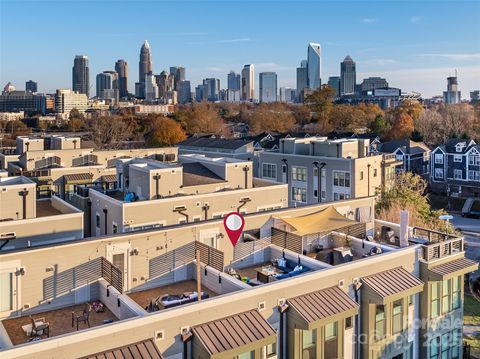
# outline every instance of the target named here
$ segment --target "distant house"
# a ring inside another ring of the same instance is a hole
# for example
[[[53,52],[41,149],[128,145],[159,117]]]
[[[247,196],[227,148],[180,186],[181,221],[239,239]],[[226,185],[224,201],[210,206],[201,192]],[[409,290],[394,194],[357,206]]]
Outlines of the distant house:
[[[454,196],[467,197],[472,196],[476,197],[480,196],[480,145],[476,144],[475,141],[467,139],[451,139],[446,144],[439,146],[432,151],[431,156],[430,186],[434,191],[445,192]]]
[[[395,154],[398,161],[403,161],[403,164],[398,166],[397,170],[407,171],[428,178],[430,169],[429,166],[430,156],[431,150],[422,142],[417,142],[407,139],[401,139],[399,140],[395,140],[383,143],[377,140],[372,143],[374,153],[375,152],[389,154]]]

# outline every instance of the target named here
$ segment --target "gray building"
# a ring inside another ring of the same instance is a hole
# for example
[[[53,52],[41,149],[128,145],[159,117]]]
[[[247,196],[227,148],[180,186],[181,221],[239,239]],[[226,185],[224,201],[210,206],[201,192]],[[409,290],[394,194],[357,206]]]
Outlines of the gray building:
[[[108,100],[118,100],[119,93],[118,88],[118,76],[117,72],[113,71],[105,71],[96,76],[96,95],[99,99]]]
[[[348,54],[344,60],[341,64],[341,77],[340,92],[341,96],[347,95],[351,95],[355,94],[356,76],[356,64]]]
[[[242,70],[241,85],[241,99],[244,101],[249,101],[253,102],[255,98],[254,95],[254,90],[255,86],[254,82],[255,72],[253,64],[246,64]]]
[[[118,87],[119,95],[122,99],[128,97],[128,64],[126,60],[120,59],[115,64],[115,71],[117,72],[118,76]]]
[[[17,91],[4,91],[0,96],[0,112],[18,112],[23,111],[28,114],[40,113],[45,114],[46,108],[46,96],[42,94],[39,94],[27,91]]]
[[[145,89],[146,75],[152,73],[152,61],[151,50],[149,45],[147,41],[145,40],[142,46],[140,51],[139,66],[139,81],[135,87],[135,96],[139,98],[145,98]]]
[[[27,81],[25,86],[25,90],[29,92],[36,93],[38,89],[37,84],[38,83],[31,80],[30,80],[28,81]]]
[[[311,90],[315,90],[320,88],[321,84],[321,49],[320,44],[316,43],[309,43],[307,54],[307,58],[308,64],[307,62],[308,76],[308,88]]]
[[[307,61],[303,59],[300,65],[301,66],[296,69],[296,91],[297,101],[299,102],[303,102],[305,89],[308,88],[308,78]]]
[[[180,83],[180,82],[185,81],[186,75],[186,71],[184,67],[178,66],[172,66],[174,67],[170,67],[170,75],[173,75],[174,81],[174,88],[177,92],[178,91],[178,87]]]
[[[227,89],[231,91],[240,91],[240,85],[241,83],[240,74],[236,74],[234,71],[230,71],[230,72],[227,76]]]
[[[376,77],[370,77],[365,79],[364,79],[360,85],[360,92],[367,92],[382,88],[388,88],[389,86],[388,82],[384,78]]]
[[[72,69],[72,89],[78,93],[85,94],[89,97],[89,91],[90,87],[89,80],[89,66],[88,57],[83,55],[77,55],[74,60],[74,65]]]
[[[208,99],[207,92],[208,94],[207,87],[207,86],[203,84],[200,84],[196,86],[195,91],[195,100],[196,102],[200,102],[207,101]]]
[[[277,101],[277,74],[274,72],[263,72],[259,74],[259,101],[268,103]]]
[[[206,93],[206,97],[208,101],[215,102],[219,101],[220,97],[220,80],[215,78],[208,78],[203,80],[203,84],[205,87]]]
[[[333,76],[328,78],[328,85],[335,90],[335,97],[339,97],[340,95],[340,77],[338,76]]]
[[[279,92],[279,99],[281,102],[292,103],[296,101],[296,94],[295,89],[294,89],[287,87],[280,87]]]
[[[452,76],[447,78],[447,91],[444,91],[443,94],[444,103],[447,104],[457,104],[461,102],[461,93],[458,89],[458,81],[456,76]]]
[[[178,102],[182,104],[189,103],[190,103],[192,99],[191,96],[191,86],[190,81],[184,80],[185,81],[181,81],[178,85]]]

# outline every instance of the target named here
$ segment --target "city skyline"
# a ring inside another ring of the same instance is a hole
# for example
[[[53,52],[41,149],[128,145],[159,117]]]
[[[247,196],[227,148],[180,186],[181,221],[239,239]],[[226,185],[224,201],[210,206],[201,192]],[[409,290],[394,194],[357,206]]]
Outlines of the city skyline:
[[[248,63],[254,64],[256,72],[276,72],[278,76],[278,87],[295,87],[296,68],[305,56],[306,43],[317,42],[322,46],[322,83],[326,83],[329,76],[339,76],[341,61],[349,54],[357,64],[357,84],[365,77],[376,76],[386,78],[392,87],[398,87],[405,91],[419,91],[425,97],[441,95],[445,88],[446,78],[458,71],[459,90],[466,94],[478,88],[480,77],[480,36],[475,29],[475,7],[480,11],[480,5],[472,2],[448,3],[435,3],[435,13],[431,9],[431,2],[421,2],[412,9],[407,9],[399,3],[350,3],[351,14],[342,14],[343,30],[331,26],[335,21],[329,15],[340,10],[339,6],[329,3],[307,3],[312,10],[305,14],[305,27],[291,30],[298,21],[296,14],[301,12],[301,6],[285,1],[274,8],[267,2],[262,2],[254,7],[248,22],[253,26],[247,30],[241,26],[220,32],[200,32],[195,25],[200,5],[192,3],[181,8],[186,21],[181,26],[161,26],[172,30],[160,31],[147,21],[160,5],[167,10],[173,6],[170,2],[152,3],[141,30],[136,28],[116,29],[109,25],[117,15],[128,23],[127,13],[132,16],[143,8],[125,0],[121,5],[131,11],[121,11],[109,6],[113,13],[112,20],[102,18],[103,26],[94,34],[70,34],[71,41],[61,43],[60,51],[54,51],[21,30],[8,37],[9,30],[17,21],[34,21],[32,17],[40,14],[43,20],[37,24],[39,31],[46,36],[57,32],[57,26],[67,25],[70,20],[59,15],[72,12],[79,16],[86,11],[85,25],[96,22],[107,5],[89,2],[85,10],[72,3],[55,2],[48,12],[39,8],[46,2],[28,3],[32,10],[26,14],[17,3],[4,0],[1,4],[1,48],[0,79],[2,86],[10,81],[19,89],[30,79],[38,82],[39,91],[52,93],[57,88],[70,88],[72,60],[76,54],[89,56],[90,84],[94,83],[94,75],[113,69],[117,59],[125,59],[130,65],[129,92],[134,93],[136,78],[139,46],[147,39],[152,49],[153,73],[157,74],[172,66],[180,65],[186,67],[187,79],[194,85],[201,84],[203,79],[212,77],[220,79],[222,88],[227,88],[227,75],[231,69],[238,73]],[[237,2],[220,3],[202,3],[202,8],[211,18],[219,21],[219,28],[226,20],[224,15],[240,6]],[[267,11],[273,11],[278,22],[288,24],[283,31],[271,31],[259,21]],[[439,26],[447,16],[454,31],[448,26]],[[323,15],[316,21],[311,21],[317,9]],[[166,18],[165,22],[175,24],[175,19]],[[258,97],[258,77],[254,94]]]

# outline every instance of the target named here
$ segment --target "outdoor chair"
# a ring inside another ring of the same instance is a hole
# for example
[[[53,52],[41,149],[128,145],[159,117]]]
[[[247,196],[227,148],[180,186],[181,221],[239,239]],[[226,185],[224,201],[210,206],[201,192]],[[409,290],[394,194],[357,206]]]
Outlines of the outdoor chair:
[[[44,317],[35,319],[31,316],[30,317],[32,327],[31,332],[31,337],[38,336],[45,334],[49,337],[49,323],[45,322],[45,318]]]
[[[80,313],[72,312],[72,326],[73,328],[75,321],[76,323],[77,331],[79,328],[79,322],[87,323],[88,327],[90,327],[89,317],[91,312],[92,308],[90,304],[86,303],[83,310],[81,314]]]

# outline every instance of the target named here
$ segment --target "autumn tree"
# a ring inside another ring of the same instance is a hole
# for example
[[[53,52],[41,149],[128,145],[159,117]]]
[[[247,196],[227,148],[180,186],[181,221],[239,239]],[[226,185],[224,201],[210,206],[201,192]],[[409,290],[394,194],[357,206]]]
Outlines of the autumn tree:
[[[218,112],[212,104],[204,103],[194,104],[180,108],[178,110],[175,117],[183,127],[188,134],[203,133],[222,134],[224,130],[224,124]]]
[[[420,117],[416,127],[418,131],[422,136],[423,142],[429,146],[436,146],[444,143],[448,140],[449,136],[448,131],[443,127],[444,121],[442,116],[436,110],[432,109],[427,109]]]
[[[150,129],[147,135],[148,144],[152,146],[171,146],[179,142],[183,141],[186,137],[185,131],[184,131],[179,123],[172,119],[158,116],[150,120],[149,125]]]
[[[414,130],[414,125],[413,118],[405,112],[399,112],[393,120],[392,126],[388,133],[386,137],[390,140],[406,138],[410,137],[410,136]]]
[[[312,119],[312,115],[311,111],[309,107],[304,105],[293,105],[289,107],[291,111],[296,123],[302,126],[303,125],[310,123]]]
[[[258,134],[262,132],[287,132],[293,129],[295,125],[295,118],[285,105],[278,103],[274,103],[272,104],[261,104],[256,106],[255,110],[251,112],[248,118],[248,122],[250,130],[253,134]]]
[[[405,113],[409,115],[413,120],[413,121],[417,121],[420,117],[424,111],[424,109],[422,105],[416,100],[405,100],[393,110],[398,114]]]
[[[31,130],[24,122],[17,120],[13,121],[9,121],[6,123],[5,132],[10,133],[10,137],[13,139],[20,136],[25,136],[29,134],[30,134]]]
[[[305,104],[309,107],[312,113],[312,119],[318,123],[318,129],[323,133],[331,132],[334,128],[330,121],[331,119],[331,113],[334,107],[333,102],[335,95],[335,90],[331,87],[323,84],[321,88],[306,96],[305,100]]]
[[[127,124],[121,116],[101,116],[100,117],[88,120],[86,124],[89,132],[91,140],[93,140],[99,148],[112,149],[116,149],[121,147],[124,141],[130,140],[132,136],[131,128]]]
[[[440,108],[439,111],[443,118],[443,125],[447,134],[449,138],[470,137],[475,138],[476,134],[471,131],[473,127],[474,129],[475,117],[473,107],[467,104],[457,104],[453,105],[447,105]]]

